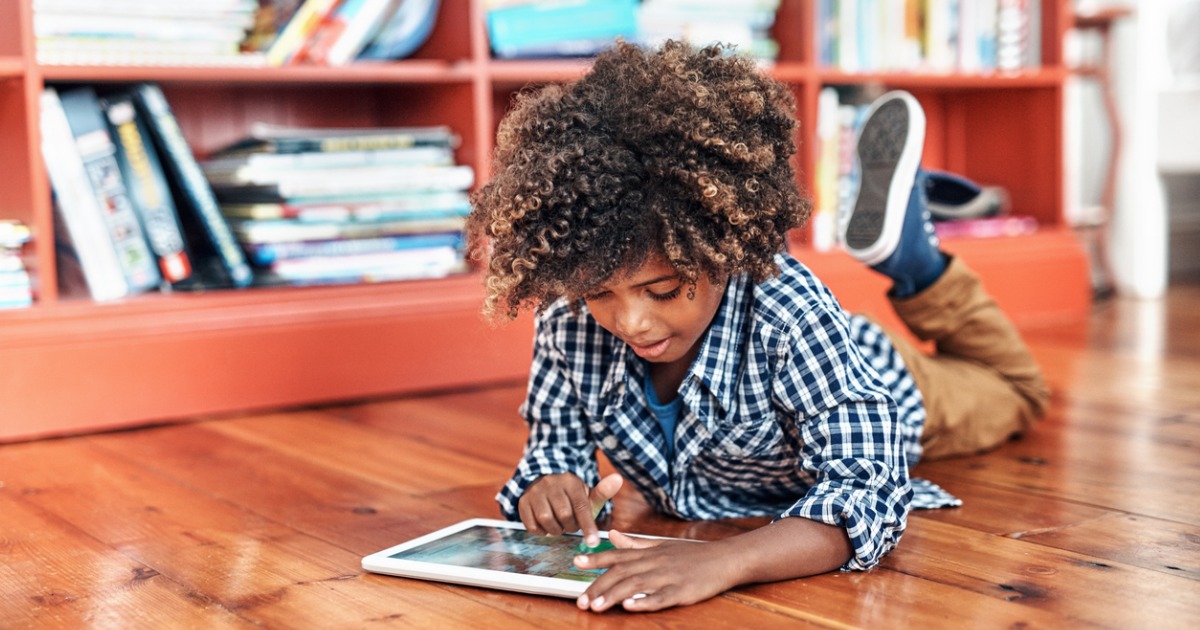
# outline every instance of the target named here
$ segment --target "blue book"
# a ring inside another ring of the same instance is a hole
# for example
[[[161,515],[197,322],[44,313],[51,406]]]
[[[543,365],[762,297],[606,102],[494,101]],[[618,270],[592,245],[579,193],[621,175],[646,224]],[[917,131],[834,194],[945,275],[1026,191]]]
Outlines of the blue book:
[[[358,59],[388,60],[405,58],[417,50],[429,37],[434,27],[439,7],[439,0],[399,0],[399,5],[373,38],[358,55]]]
[[[584,0],[579,2],[563,3],[535,2],[490,9],[487,13],[487,26],[492,49],[497,57],[510,58],[519,56],[522,50],[551,48],[556,44],[577,41],[613,40],[619,36],[632,40],[637,36],[637,0]]]
[[[210,274],[214,272],[219,276],[200,279],[204,288],[225,286],[248,287],[253,279],[253,274],[219,207],[212,190],[183,135],[171,109],[159,87],[153,84],[140,84],[134,89],[135,103],[144,116],[155,145],[160,152],[172,190],[177,196],[177,206],[186,231],[192,239],[192,253],[198,268],[200,262],[213,263],[206,266]]]
[[[129,288],[131,292],[142,292],[157,288],[161,280],[156,261],[147,242],[145,233],[129,195],[116,156],[116,149],[103,116],[100,101],[92,87],[80,87],[61,92],[59,97],[94,194],[100,202],[100,210]]]

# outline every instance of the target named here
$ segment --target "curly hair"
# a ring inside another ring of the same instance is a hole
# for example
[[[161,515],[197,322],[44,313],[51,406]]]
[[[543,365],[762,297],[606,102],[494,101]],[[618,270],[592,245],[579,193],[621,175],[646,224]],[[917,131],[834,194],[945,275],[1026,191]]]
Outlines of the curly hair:
[[[498,129],[493,179],[472,194],[468,230],[478,259],[490,253],[483,313],[494,318],[515,318],[523,308],[543,309],[558,298],[580,299],[611,278],[637,268],[652,256],[660,255],[692,285],[702,273],[716,282],[732,274],[747,273],[758,283],[779,273],[773,256],[786,247],[787,231],[805,223],[812,207],[799,190],[790,160],[795,151],[795,99],[788,89],[759,72],[753,61],[715,44],[698,50],[678,41],[669,41],[655,51],[624,42],[597,56],[589,72],[573,82],[520,92]]]

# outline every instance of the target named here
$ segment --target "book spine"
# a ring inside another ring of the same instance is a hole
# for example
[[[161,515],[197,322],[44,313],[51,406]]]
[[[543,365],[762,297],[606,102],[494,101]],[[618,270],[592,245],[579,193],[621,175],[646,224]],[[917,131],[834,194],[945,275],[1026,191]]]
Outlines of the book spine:
[[[424,234],[354,239],[342,239],[323,241],[302,241],[256,244],[249,247],[254,264],[265,266],[281,260],[304,258],[357,255],[433,247],[445,247],[462,248],[463,234],[456,232],[435,234]]]
[[[96,301],[117,299],[128,294],[129,290],[114,249],[106,237],[100,205],[91,187],[58,94],[54,87],[46,87],[40,98],[42,145],[42,152],[56,200],[56,207],[62,220],[56,222],[57,232],[64,237],[59,245],[61,254],[63,249],[70,249],[78,259],[89,292]]]
[[[107,98],[102,102],[116,148],[116,157],[130,198],[139,215],[150,245],[158,261],[160,274],[173,285],[191,276],[191,266],[177,214],[158,158],[151,147],[151,140],[144,126],[137,116],[131,95],[123,93]]]
[[[148,126],[157,146],[161,151],[166,164],[166,170],[174,179],[178,188],[196,215],[232,283],[238,287],[248,286],[253,278],[252,272],[229,227],[221,213],[214,195],[186,141],[160,88],[153,84],[141,84],[135,90],[135,102],[146,112]]]
[[[379,30],[391,11],[395,11],[395,2],[391,0],[358,0],[358,10],[351,16],[347,16],[346,25],[328,50],[324,60],[328,65],[339,66],[348,64],[353,61],[369,41]]]
[[[274,66],[282,66],[289,62],[304,46],[306,41],[313,35],[314,31],[336,6],[339,0],[306,0],[296,11],[269,47],[266,54],[268,64]]]
[[[61,93],[60,99],[93,190],[99,199],[108,234],[115,250],[131,292],[141,292],[156,288],[161,281],[155,260],[125,186],[115,155],[116,149],[104,120],[99,100],[94,90],[89,87],[80,87]]]
[[[439,6],[439,0],[403,0],[357,57],[363,59],[383,60],[404,58],[416,51],[429,37],[434,27]]]

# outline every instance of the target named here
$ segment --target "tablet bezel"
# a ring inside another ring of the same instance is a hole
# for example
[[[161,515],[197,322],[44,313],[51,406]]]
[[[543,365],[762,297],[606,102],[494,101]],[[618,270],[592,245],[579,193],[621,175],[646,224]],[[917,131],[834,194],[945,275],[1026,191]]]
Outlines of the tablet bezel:
[[[367,556],[362,559],[362,569],[373,573],[497,589],[567,598],[576,598],[588,588],[593,582],[506,572],[496,570],[393,558],[391,556],[477,526],[528,531],[521,523],[495,519],[476,518],[463,521]],[[608,532],[600,532],[601,537],[607,539]],[[563,534],[569,536],[582,537],[577,534]]]

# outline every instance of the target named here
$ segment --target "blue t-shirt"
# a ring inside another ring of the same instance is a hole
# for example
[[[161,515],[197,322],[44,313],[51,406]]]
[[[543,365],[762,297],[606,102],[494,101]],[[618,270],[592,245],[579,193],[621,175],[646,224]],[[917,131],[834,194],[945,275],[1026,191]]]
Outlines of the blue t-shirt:
[[[674,451],[674,444],[675,428],[680,414],[682,403],[682,397],[678,395],[669,403],[664,404],[659,401],[651,376],[649,367],[647,364],[643,387],[646,393],[647,403],[662,429],[665,437],[666,451],[669,460]]]

